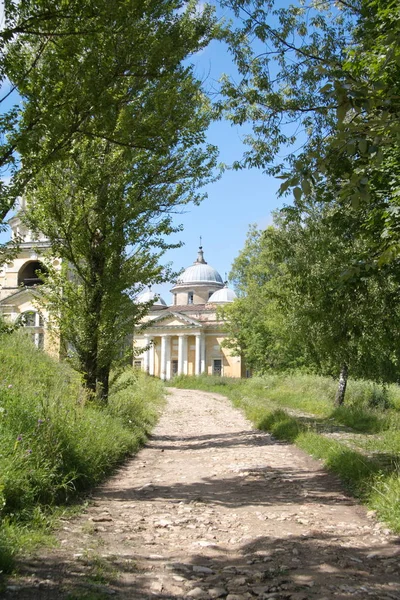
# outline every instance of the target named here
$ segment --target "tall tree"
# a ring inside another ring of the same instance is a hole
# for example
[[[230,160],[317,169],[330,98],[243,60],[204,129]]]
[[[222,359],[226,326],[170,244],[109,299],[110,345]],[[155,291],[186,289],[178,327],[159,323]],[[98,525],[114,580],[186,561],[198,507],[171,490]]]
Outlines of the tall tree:
[[[17,196],[23,194],[26,184],[46,167],[64,158],[77,143],[85,139],[103,139],[116,146],[136,148],[149,151],[163,144],[164,128],[145,137],[142,130],[135,135],[127,129],[134,123],[130,112],[136,110],[139,100],[133,108],[130,101],[144,81],[165,79],[185,57],[207,45],[216,32],[211,6],[204,5],[202,11],[198,11],[195,2],[183,0],[125,0],[112,3],[102,0],[5,0],[5,23],[0,35],[0,81],[5,89],[0,100],[3,110],[0,120],[0,167],[11,179],[10,183],[0,182],[0,220],[4,218]],[[168,111],[168,103],[162,110]]]
[[[98,66],[100,79],[104,76],[101,64],[106,63],[107,70],[120,73],[112,89],[99,100],[102,106],[101,118],[96,112],[75,130],[66,150],[61,151],[32,178],[27,188],[28,210],[25,218],[31,227],[44,233],[52,242],[52,251],[63,259],[65,266],[60,278],[54,271],[48,281],[48,298],[63,339],[73,347],[87,387],[106,400],[110,369],[120,350],[121,341],[143,314],[144,309],[133,304],[132,298],[143,285],[163,280],[169,275],[158,264],[160,256],[169,246],[167,236],[177,229],[172,222],[171,213],[187,202],[199,202],[203,198],[198,189],[212,178],[216,160],[216,148],[205,145],[205,133],[211,118],[210,106],[191,67],[182,61],[205,44],[205,33],[213,29],[209,10],[199,13],[191,2],[184,11],[178,2],[158,2],[134,3],[127,1],[136,18],[132,23],[136,51],[129,56],[134,68],[120,71],[130,47],[100,45],[90,57]],[[32,88],[38,76],[63,84],[55,56],[43,54],[39,73],[30,84]],[[29,161],[34,147],[34,142],[25,148]],[[86,49],[81,47],[82,60],[86,59]],[[64,84],[69,85],[68,72]]]
[[[344,217],[340,209],[342,223],[338,228],[337,205],[334,201],[330,205],[326,201],[309,203],[302,213],[290,208],[276,217],[275,225],[264,232],[254,233],[234,265],[234,275],[239,276],[240,290],[247,293],[240,300],[239,306],[228,307],[225,312],[231,339],[237,343],[244,341],[245,356],[258,358],[253,364],[259,372],[269,368],[284,369],[302,366],[322,374],[339,377],[337,404],[343,403],[348,374],[386,382],[398,380],[399,346],[398,326],[400,314],[398,269],[393,265],[386,265],[379,269],[373,269],[366,275],[362,268],[356,273],[352,267],[355,252],[362,251],[363,240],[358,237],[358,213],[350,208]],[[244,319],[245,328],[239,328]]]
[[[242,25],[230,33],[230,43],[242,78],[238,83],[226,78],[224,82],[225,106],[229,117],[238,124],[248,120],[253,124],[253,134],[247,137],[249,148],[241,164],[257,166],[284,179],[280,192],[293,191],[295,201],[301,206],[301,196],[307,197],[315,184],[336,182],[336,197],[345,207],[351,204],[355,207],[368,204],[373,212],[374,235],[370,259],[382,262],[396,258],[399,252],[398,228],[396,223],[399,189],[397,177],[382,177],[382,172],[397,171],[399,151],[398,126],[400,107],[399,97],[400,51],[397,41],[400,33],[400,10],[396,0],[348,0],[305,2],[293,2],[282,8],[272,0],[235,0],[226,3],[241,17]],[[283,147],[287,148],[286,159],[279,161]],[[368,220],[362,225],[369,229],[372,221]]]

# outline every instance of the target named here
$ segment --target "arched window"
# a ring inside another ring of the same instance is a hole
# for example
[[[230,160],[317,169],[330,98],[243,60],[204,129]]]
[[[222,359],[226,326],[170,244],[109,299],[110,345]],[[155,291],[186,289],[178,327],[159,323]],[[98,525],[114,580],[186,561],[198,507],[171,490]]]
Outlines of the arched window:
[[[193,304],[194,300],[194,293],[192,292],[188,292],[188,305]]]
[[[38,312],[31,310],[33,311],[27,311],[21,314],[20,321],[23,327],[26,327],[30,334],[31,338],[33,342],[38,348],[43,349],[44,347],[44,323],[42,315]]]
[[[43,284],[43,281],[38,274],[38,272],[47,273],[47,268],[39,261],[35,260],[33,261],[29,261],[24,264],[19,271],[18,276],[18,285],[31,286]]]

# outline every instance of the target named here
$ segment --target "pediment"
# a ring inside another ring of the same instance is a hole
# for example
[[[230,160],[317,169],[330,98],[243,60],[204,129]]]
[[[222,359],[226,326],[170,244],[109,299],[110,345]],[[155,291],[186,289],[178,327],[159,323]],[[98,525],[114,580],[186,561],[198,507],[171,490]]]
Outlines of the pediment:
[[[34,297],[38,295],[34,293],[35,288],[29,288],[23,287],[17,291],[7,296],[0,301],[0,305],[5,307],[6,306],[18,306],[25,303],[30,300],[36,298]]]
[[[188,328],[197,328],[202,327],[202,323],[196,319],[188,316],[173,312],[164,313],[155,319],[154,319],[148,324],[148,328],[155,328],[159,329],[172,328],[178,328],[183,327]]]

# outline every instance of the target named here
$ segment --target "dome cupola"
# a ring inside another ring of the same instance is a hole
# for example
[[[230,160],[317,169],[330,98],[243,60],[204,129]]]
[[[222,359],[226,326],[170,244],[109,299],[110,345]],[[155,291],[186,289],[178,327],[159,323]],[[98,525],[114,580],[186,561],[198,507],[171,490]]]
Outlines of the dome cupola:
[[[152,306],[156,306],[154,307],[161,306],[167,306],[166,302],[164,301],[162,297],[151,290],[151,286],[147,291],[141,293],[137,298],[136,302],[144,304],[152,301]]]
[[[234,301],[237,297],[236,293],[231,289],[226,286],[225,287],[213,293],[211,297],[209,298],[208,302],[214,304],[221,304],[230,303]]]
[[[174,295],[174,304],[182,305],[191,304],[203,304],[207,303],[210,296],[216,291],[224,287],[224,284],[221,276],[216,269],[215,269],[205,261],[203,249],[200,244],[198,252],[197,258],[192,265],[185,269],[178,279],[171,291]]]
[[[175,287],[197,284],[202,284],[215,283],[223,287],[223,281],[221,276],[216,269],[209,265],[204,259],[204,253],[202,247],[200,245],[197,258],[192,265],[185,269],[184,271],[178,279]]]

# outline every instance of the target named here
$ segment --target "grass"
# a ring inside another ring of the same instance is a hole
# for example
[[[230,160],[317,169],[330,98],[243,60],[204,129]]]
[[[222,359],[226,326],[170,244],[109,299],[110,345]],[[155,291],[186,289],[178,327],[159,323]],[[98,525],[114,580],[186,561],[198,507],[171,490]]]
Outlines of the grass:
[[[42,352],[36,349],[26,336],[19,332],[0,336],[0,518],[0,572],[11,572],[14,554],[24,549],[30,549],[47,538],[50,527],[64,509],[56,508],[68,504],[82,492],[98,483],[130,454],[136,451],[144,442],[147,434],[156,422],[164,398],[163,386],[160,382],[129,369],[112,383],[108,408],[100,408],[87,400],[78,375],[68,365],[58,363]]]
[[[270,432],[278,439],[295,444],[316,458],[323,460],[326,467],[339,476],[350,491],[363,502],[376,511],[378,516],[396,532],[400,532],[400,388],[394,385],[384,389],[371,382],[363,381],[350,381],[345,405],[338,408],[334,407],[335,382],[328,378],[299,374],[295,375],[273,375],[245,380],[200,376],[195,378],[180,376],[171,381],[172,386],[216,392],[226,395],[236,407],[241,408],[257,428]],[[351,448],[347,439],[333,439],[330,435],[331,431],[351,433]]]

